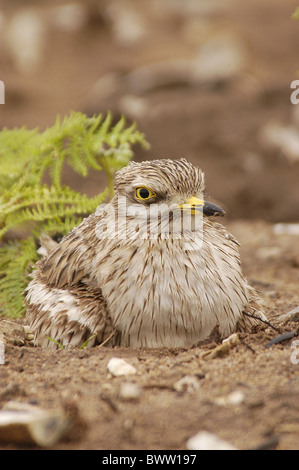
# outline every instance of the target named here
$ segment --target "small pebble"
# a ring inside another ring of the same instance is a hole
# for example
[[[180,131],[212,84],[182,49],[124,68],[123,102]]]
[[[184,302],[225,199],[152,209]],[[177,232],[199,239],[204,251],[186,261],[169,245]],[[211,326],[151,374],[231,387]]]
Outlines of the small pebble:
[[[140,387],[136,384],[127,382],[128,383],[124,383],[121,385],[119,395],[121,399],[128,401],[134,401],[138,399],[141,395],[142,391]]]
[[[198,450],[239,450],[229,443],[220,439],[219,437],[211,433],[205,431],[201,431],[192,437],[188,440],[186,445],[188,450],[193,450],[191,451]]]
[[[214,400],[216,404],[225,406],[226,405],[238,405],[244,402],[245,397],[242,391],[234,391],[229,394],[228,395],[219,397]]]
[[[188,375],[183,377],[174,384],[174,389],[179,392],[184,392],[193,393],[198,391],[199,389],[199,385],[198,378],[195,376],[188,376]]]
[[[109,360],[107,367],[108,371],[114,376],[123,376],[136,374],[137,371],[135,367],[130,364],[126,361],[120,358],[114,357]]]
[[[17,409],[12,408],[0,410],[0,442],[27,444],[34,444],[43,447],[50,447],[54,444],[65,434],[69,424],[66,416],[62,411],[58,410],[50,411],[32,407],[25,406],[22,410],[18,405]]]
[[[8,22],[5,33],[5,40],[9,53],[11,59],[18,72],[27,75],[33,75],[38,71],[44,56],[44,51],[46,35],[46,28],[44,20],[38,12],[37,9],[31,8],[18,8],[10,21]]]
[[[229,353],[231,349],[235,347],[240,341],[239,337],[237,333],[234,333],[227,338],[223,340],[221,344],[217,346],[213,349],[212,350],[204,351],[201,353],[200,357],[204,359],[211,359],[219,357],[222,357]]]
[[[297,223],[278,223],[273,226],[273,231],[274,233],[279,235],[283,234],[292,235],[299,235],[299,224]]]
[[[239,343],[240,342],[239,337],[237,333],[235,333],[226,338],[222,341],[222,344],[228,344],[232,346],[233,346]]]

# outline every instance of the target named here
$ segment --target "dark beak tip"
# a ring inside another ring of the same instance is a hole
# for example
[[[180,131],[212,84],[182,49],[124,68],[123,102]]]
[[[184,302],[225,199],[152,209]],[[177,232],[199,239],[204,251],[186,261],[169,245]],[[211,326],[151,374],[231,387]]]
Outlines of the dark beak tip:
[[[213,217],[219,216],[223,217],[225,214],[225,212],[222,208],[215,204],[210,202],[205,202],[203,209],[203,213],[207,216],[215,216]]]

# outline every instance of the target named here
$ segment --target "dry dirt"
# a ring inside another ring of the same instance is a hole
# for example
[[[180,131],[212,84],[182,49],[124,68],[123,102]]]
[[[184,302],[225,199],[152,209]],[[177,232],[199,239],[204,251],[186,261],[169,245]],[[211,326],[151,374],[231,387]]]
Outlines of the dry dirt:
[[[79,418],[68,438],[56,444],[54,449],[102,449],[106,450],[145,449],[181,450],[186,448],[187,439],[202,430],[210,431],[241,449],[251,449],[263,445],[278,449],[299,449],[299,443],[299,351],[290,346],[297,337],[266,348],[267,342],[280,334],[268,326],[265,330],[250,334],[240,334],[240,342],[223,357],[201,358],[202,351],[218,347],[212,340],[205,345],[187,350],[178,349],[146,349],[106,348],[59,350],[55,352],[31,347],[7,346],[5,365],[0,366],[0,402],[2,406],[10,400],[33,404],[48,409],[76,409]],[[244,269],[250,281],[261,293],[265,300],[266,311],[269,318],[289,311],[298,305],[299,260],[297,250],[294,246],[294,236],[278,235],[273,234],[272,226],[262,223],[234,222],[229,226],[242,242],[242,253]],[[123,358],[136,367],[136,375],[125,377],[112,377],[106,368],[111,357]],[[127,401],[120,397],[120,388],[126,381],[141,386],[141,395],[135,400]],[[198,389],[177,391],[175,384],[186,375],[195,378]],[[238,404],[219,404],[217,399],[226,397],[235,390],[243,393],[245,400]],[[279,326],[281,333],[298,330],[299,324],[295,322]],[[21,448],[14,445],[0,445],[1,449]]]
[[[287,125],[294,122],[295,107],[290,104],[290,82],[296,78],[299,25],[290,19],[297,4],[292,0],[230,1],[230,6],[207,16],[204,24],[190,15],[153,13],[152,2],[136,1],[152,29],[152,34],[138,45],[122,47],[115,39],[108,18],[96,14],[83,29],[70,33],[49,28],[42,62],[37,73],[23,76],[17,71],[8,50],[1,44],[1,78],[6,84],[6,104],[0,108],[0,126],[51,126],[57,113],[67,114],[71,108],[91,113],[113,109],[116,116],[122,111],[118,93],[100,99],[92,92],[95,81],[105,73],[114,72],[123,76],[140,66],[158,60],[191,57],[196,49],[198,34],[203,42],[211,33],[233,32],[246,48],[246,67],[237,76],[213,86],[195,87],[180,83],[153,89],[145,95],[149,111],[136,120],[151,144],[151,152],[136,151],[136,159],[185,156],[203,168],[206,173],[208,195],[228,209],[228,217],[222,221],[240,241],[243,270],[252,285],[260,290],[270,322],[277,327],[275,317],[299,306],[299,272],[298,235],[275,234],[272,225],[277,222],[299,222],[298,162],[291,163],[279,149],[266,145],[260,132],[271,119]],[[187,350],[163,349],[155,350],[114,348],[48,351],[26,346],[7,345],[5,365],[0,365],[0,407],[13,400],[50,409],[62,408],[76,410],[78,415],[72,433],[55,445],[54,449],[103,449],[107,450],[134,449],[185,449],[187,439],[201,430],[210,431],[241,449],[267,448],[299,450],[299,352],[290,345],[296,338],[265,347],[279,332],[268,326],[264,330],[240,336],[240,342],[223,357],[201,358],[201,352],[218,347],[215,341]],[[110,377],[106,363],[114,356],[124,358],[136,367],[137,374],[129,377]],[[120,397],[121,384],[128,381],[141,386],[141,394],[137,400],[126,401]],[[175,384],[185,376],[196,377],[197,390],[176,391]],[[83,190],[94,192],[101,190],[104,183],[93,174],[87,183],[80,181]],[[238,404],[219,404],[219,397],[226,397],[233,391],[243,392],[244,400]],[[20,6],[18,2],[3,0],[1,8],[9,20]],[[299,322],[279,326],[280,332],[298,331]],[[17,449],[25,447],[12,444],[0,444],[0,449]],[[42,7],[36,2],[30,2],[38,12]]]

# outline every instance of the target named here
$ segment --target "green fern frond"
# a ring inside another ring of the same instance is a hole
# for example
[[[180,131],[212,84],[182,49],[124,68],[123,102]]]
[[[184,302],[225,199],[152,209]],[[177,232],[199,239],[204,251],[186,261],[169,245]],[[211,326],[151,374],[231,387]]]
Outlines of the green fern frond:
[[[38,258],[36,241],[43,232],[52,237],[57,233],[63,236],[80,223],[85,216],[92,212],[113,193],[113,176],[116,171],[127,164],[133,156],[132,147],[137,143],[147,149],[148,144],[143,134],[137,131],[135,124],[127,127],[123,116],[117,124],[112,127],[112,114],[108,113],[105,118],[101,115],[89,117],[79,112],[71,112],[69,116],[62,119],[58,116],[53,126],[49,127],[42,132],[37,129],[29,130],[24,127],[10,130],[4,128],[0,133],[0,241],[4,236],[10,240],[0,245],[0,306],[7,315],[14,317],[24,313],[22,293],[28,282],[28,274]],[[62,173],[65,165],[84,177],[88,176],[89,170],[104,171],[107,178],[107,188],[101,193],[93,197],[78,192],[63,184]],[[11,239],[13,232],[25,227],[29,233],[27,238],[23,240]],[[50,175],[50,184],[44,184],[45,175]]]
[[[72,190],[67,186],[58,189],[54,186],[50,187],[44,185],[40,187],[26,188],[25,187],[21,195],[9,198],[10,194],[8,190],[5,191],[2,198],[2,203],[0,206],[0,231],[0,238],[10,229],[26,222],[45,222],[59,217],[60,218],[77,214],[87,214],[93,212],[99,204],[103,203],[106,198],[108,193],[107,189],[102,193],[94,197],[90,197]]]
[[[28,275],[31,267],[38,259],[35,241],[32,236],[25,240],[17,241],[8,244],[0,248],[0,283],[1,303],[5,314],[13,318],[19,317],[24,313],[23,298],[22,294],[28,283]]]

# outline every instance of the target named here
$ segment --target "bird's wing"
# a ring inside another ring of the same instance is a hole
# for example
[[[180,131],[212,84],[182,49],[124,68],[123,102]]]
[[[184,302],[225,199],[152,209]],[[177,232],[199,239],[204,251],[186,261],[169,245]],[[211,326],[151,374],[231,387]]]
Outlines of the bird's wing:
[[[90,262],[93,258],[94,254],[94,229],[96,222],[96,217],[94,213],[72,231],[51,251],[49,255],[38,262],[36,266],[37,270],[37,274],[40,280],[49,286],[57,288],[62,288],[75,285],[84,278],[88,277],[88,271]]]
[[[97,223],[102,216],[98,214],[92,214],[70,233],[44,258],[37,263],[32,275],[33,279],[29,284],[25,292],[25,302],[27,307],[26,320],[31,330],[35,335],[35,344],[55,347],[57,342],[63,346],[68,345],[79,346],[92,337],[93,339],[90,345],[114,340],[115,333],[100,286],[93,286],[90,277],[90,267],[95,254],[96,246],[99,241],[96,236],[95,229]]]

